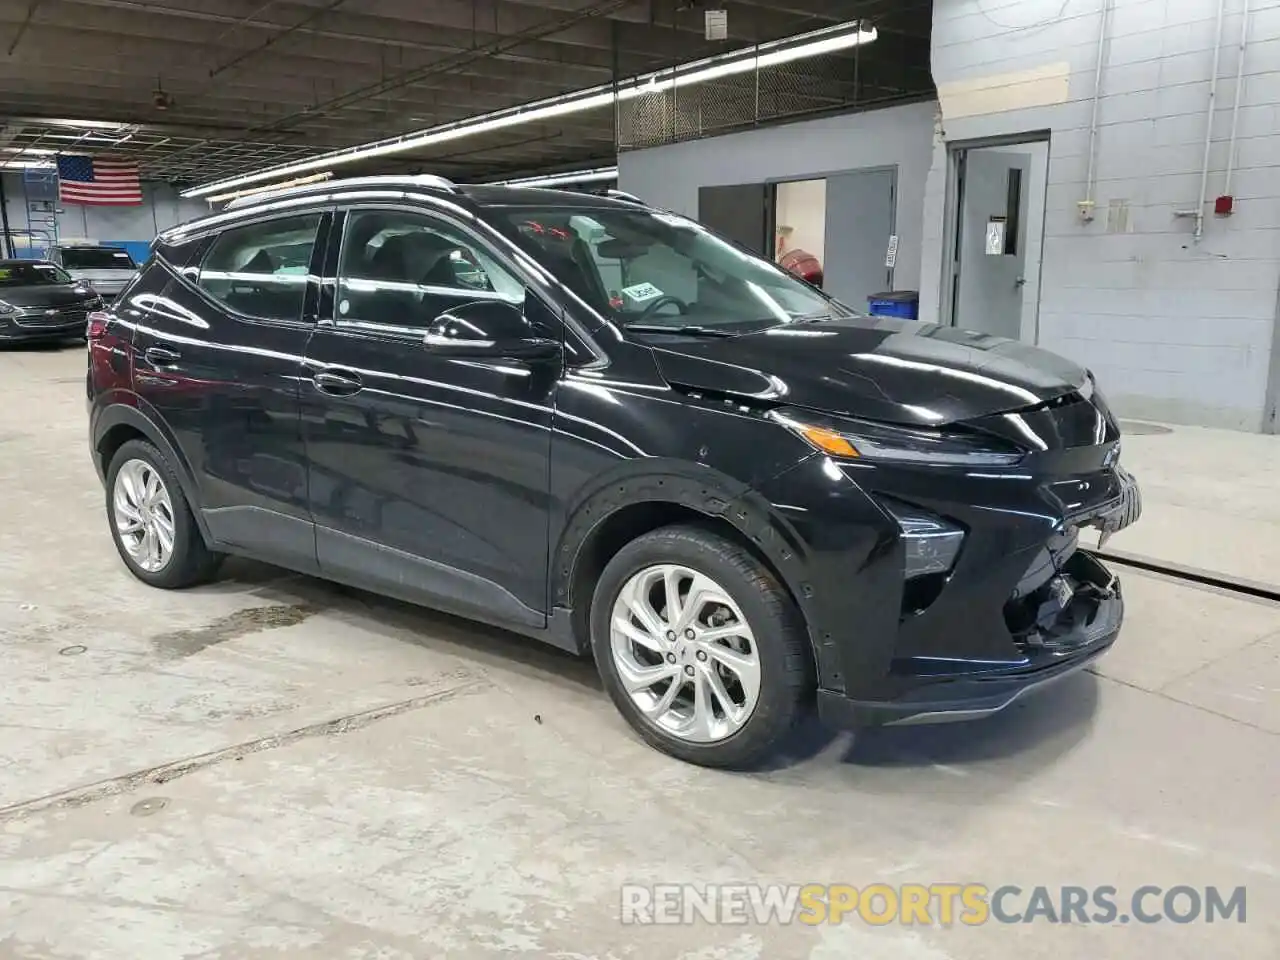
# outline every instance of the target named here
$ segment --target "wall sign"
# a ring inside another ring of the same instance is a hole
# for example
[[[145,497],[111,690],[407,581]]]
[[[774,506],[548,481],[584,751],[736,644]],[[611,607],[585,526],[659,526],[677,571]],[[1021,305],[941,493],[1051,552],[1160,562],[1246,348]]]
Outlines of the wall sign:
[[[985,242],[985,251],[986,255],[1002,256],[1005,252],[1006,221],[1004,217],[989,217],[986,225]]]
[[[727,40],[727,10],[706,10],[704,14],[705,38],[709,40]]]
[[[891,269],[895,267],[899,243],[899,237],[896,235],[890,235],[885,261],[885,267]]]

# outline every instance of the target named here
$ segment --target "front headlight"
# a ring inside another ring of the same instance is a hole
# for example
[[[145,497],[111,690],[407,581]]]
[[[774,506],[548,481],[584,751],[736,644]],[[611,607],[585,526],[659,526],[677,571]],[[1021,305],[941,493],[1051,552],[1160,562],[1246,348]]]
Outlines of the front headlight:
[[[13,313],[17,310],[14,306],[4,301],[0,300],[0,315],[4,315]]]
[[[929,430],[848,419],[829,419],[800,411],[788,412],[772,411],[770,416],[818,450],[838,458],[907,464],[986,467],[1015,465],[1023,459],[1025,453],[996,439],[952,430]]]

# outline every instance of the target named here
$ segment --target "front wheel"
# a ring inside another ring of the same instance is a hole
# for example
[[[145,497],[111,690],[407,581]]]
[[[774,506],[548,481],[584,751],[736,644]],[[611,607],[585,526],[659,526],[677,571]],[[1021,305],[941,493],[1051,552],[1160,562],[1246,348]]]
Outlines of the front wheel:
[[[685,761],[711,767],[750,768],[770,754],[803,713],[814,688],[807,634],[793,600],[764,564],[742,546],[712,532],[693,527],[667,527],[645,535],[624,547],[606,566],[597,585],[591,608],[592,646],[603,683],[618,709],[642,738],[656,748]]]

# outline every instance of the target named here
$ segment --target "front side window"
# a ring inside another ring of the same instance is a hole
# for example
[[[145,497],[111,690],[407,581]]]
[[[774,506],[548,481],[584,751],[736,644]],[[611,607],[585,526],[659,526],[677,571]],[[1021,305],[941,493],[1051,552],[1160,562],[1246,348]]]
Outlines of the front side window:
[[[616,207],[567,207],[559,209],[509,208],[492,212],[492,221],[598,313],[624,327],[628,324],[715,327],[746,329],[821,317],[852,315],[852,311],[765,260],[737,248],[695,222],[682,217],[648,210]]]
[[[298,320],[303,306],[309,265],[321,218],[321,214],[308,214],[263,222],[227,230],[218,237],[204,259],[197,282],[205,291],[237,313],[256,318],[272,320]]]
[[[460,304],[482,299],[498,299],[522,306],[525,300],[525,285],[473,239],[444,222],[420,213],[390,210],[354,211],[347,216],[337,280],[336,323],[424,330],[437,316]]]

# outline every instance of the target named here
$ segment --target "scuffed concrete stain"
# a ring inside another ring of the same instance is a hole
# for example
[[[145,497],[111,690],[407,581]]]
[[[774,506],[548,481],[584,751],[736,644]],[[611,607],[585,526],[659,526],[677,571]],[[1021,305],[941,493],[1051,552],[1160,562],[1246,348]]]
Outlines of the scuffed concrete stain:
[[[950,954],[927,942],[916,933],[890,929],[868,929],[854,921],[848,924],[827,925],[820,928],[821,941],[809,951],[807,960],[897,960],[953,960]]]
[[[358,730],[378,721],[491,688],[491,683],[483,678],[460,670],[440,675],[428,692],[415,697],[313,724],[289,732],[264,737],[54,794],[0,807],[0,824],[47,811],[81,807],[106,798],[133,791],[146,784],[164,784],[229,760],[241,760],[250,755],[291,745],[310,738],[336,736]]]
[[[761,960],[764,956],[764,944],[757,935],[744,934],[728,944],[707,946],[694,951],[681,954],[678,960]]]
[[[152,641],[158,653],[166,658],[177,659],[193,656],[213,646],[260,631],[295,626],[319,611],[318,607],[305,604],[279,604],[243,609],[221,617],[201,627],[170,632],[153,637]]]

